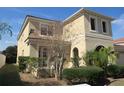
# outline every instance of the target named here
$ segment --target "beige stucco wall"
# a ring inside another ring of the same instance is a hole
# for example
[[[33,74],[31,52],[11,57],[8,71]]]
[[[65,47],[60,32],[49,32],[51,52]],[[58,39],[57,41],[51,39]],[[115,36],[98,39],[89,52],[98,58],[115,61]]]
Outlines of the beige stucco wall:
[[[112,37],[112,33],[111,24],[111,19],[104,18],[104,17],[92,14],[86,14],[88,13],[84,14],[85,19],[84,17],[85,24],[85,30],[86,34],[89,33],[93,33],[90,28],[90,17],[94,17],[96,20],[96,33],[98,34],[102,34],[103,35]],[[106,32],[105,34],[102,30],[102,21],[106,21],[107,34]]]
[[[68,22],[64,25],[63,30],[64,32],[63,33],[66,37],[66,33],[67,35],[69,37],[64,39],[67,40],[71,42],[71,45],[70,58],[74,57],[73,56],[73,50],[74,48],[78,48],[79,57],[82,58],[82,57],[86,51],[86,47],[85,36],[85,27],[84,23],[85,25],[84,20],[84,15],[80,16],[79,16],[74,20],[72,20]],[[69,68],[73,66],[72,63],[73,62],[67,62],[69,63],[64,66],[67,67]],[[83,60],[81,60],[80,63],[80,65],[84,65],[85,64]]]
[[[18,61],[18,58],[19,56],[30,56],[30,46],[25,42],[29,35],[29,24],[30,24],[30,22],[25,26],[24,30],[18,41],[18,48],[17,48],[17,61]],[[24,51],[24,52],[23,51]],[[23,53],[22,52],[23,52]]]
[[[119,52],[119,57],[117,61],[117,64],[122,65],[124,65],[124,52]]]
[[[64,35],[68,30],[69,32],[71,36],[70,35],[69,41],[71,37],[71,41],[72,39],[71,44],[72,42],[71,48],[71,58],[73,55],[73,48],[76,47],[79,49],[79,56],[82,57],[84,53],[88,50],[92,50],[96,48],[97,46],[102,45],[106,47],[113,46],[112,41],[112,36],[111,23],[111,19],[104,18],[103,16],[100,16],[92,14],[84,13],[86,14],[82,14],[82,16],[78,16],[77,18],[66,23],[65,22],[64,29]],[[90,29],[90,20],[89,22],[90,17],[95,17],[96,19],[97,28],[96,32],[92,32]],[[102,31],[102,27],[101,24],[102,20],[105,20],[107,23],[107,33],[103,33]]]
[[[65,25],[64,26],[63,31],[64,29],[64,33],[63,34],[69,34],[69,40],[67,37],[66,41],[67,40],[71,42],[71,50],[70,57],[73,57],[73,50],[75,47],[78,48],[79,52],[79,55],[81,58],[86,49],[85,38],[85,34],[84,30],[85,32],[84,23],[84,16],[83,15],[74,20]],[[68,30],[68,33],[67,32]]]
[[[96,49],[96,47],[100,46],[101,45],[105,47],[113,47],[112,38],[107,36],[96,34],[97,35],[91,34],[89,35],[87,35],[86,38],[86,50],[88,51]]]
[[[85,16],[84,20],[85,22],[85,36],[86,42],[85,40],[86,44],[86,51],[94,50],[97,46],[102,45],[106,47],[110,47],[109,46],[113,47],[112,38],[111,22],[111,20],[110,19],[106,19],[106,18],[91,14],[84,14]],[[91,31],[90,26],[90,17],[95,17],[96,19],[96,25],[97,23],[96,27],[97,25],[96,29],[96,32]],[[103,33],[102,30],[101,22],[102,20],[106,20],[107,24],[107,33]]]
[[[117,64],[124,65],[124,46],[122,45],[114,45],[114,48],[116,52],[117,52],[119,56],[117,60]]]
[[[61,22],[56,21],[44,20],[45,19],[40,20],[32,18],[30,18],[30,24],[29,29],[33,29],[36,31],[32,34],[35,34],[31,36],[32,38],[32,36],[35,37],[41,37],[41,25],[44,24],[51,26],[53,26],[54,27],[53,32],[54,36],[55,34],[59,35],[62,35],[62,26]]]
[[[2,54],[0,54],[0,68],[5,65],[6,57]]]
[[[70,37],[68,40],[68,38],[65,40],[71,41],[71,54],[70,52],[71,56],[69,57],[73,57],[73,50],[76,46],[78,48],[79,52],[79,57],[83,57],[83,55],[87,52],[85,51],[90,51],[95,49],[97,46],[102,45],[106,47],[113,46],[112,41],[112,37],[111,24],[111,20],[109,19],[107,19],[103,17],[91,14],[88,14],[86,13],[79,16],[78,14],[78,17],[73,20],[72,20],[65,22],[64,29],[63,27],[64,33],[65,35],[69,33]],[[90,29],[90,24],[89,17],[91,16],[96,17],[97,23],[96,21],[97,27],[97,31],[95,32],[91,32]],[[106,34],[102,32],[101,20],[105,20],[107,23],[107,32]],[[80,61],[81,65],[83,65],[86,63],[82,60]],[[68,66],[71,66],[71,64],[69,63],[70,65]]]
[[[36,30],[34,31],[35,32],[30,35],[30,38],[38,38],[40,39],[31,40],[32,44],[29,45],[29,49],[30,53],[29,55],[32,57],[38,57],[39,55],[39,47],[43,46],[46,47],[44,46],[48,47],[52,44],[50,44],[51,42],[52,41],[47,39],[51,38],[53,37],[51,36],[43,36],[42,37],[41,32],[40,28],[41,30],[41,25],[44,24],[46,24],[54,27],[53,32],[53,36],[56,35],[60,36],[61,34],[62,36],[62,27],[61,23],[57,21],[51,21],[42,19],[44,20],[40,20],[31,18],[30,21],[29,30],[32,29]],[[44,39],[45,37],[46,39]]]

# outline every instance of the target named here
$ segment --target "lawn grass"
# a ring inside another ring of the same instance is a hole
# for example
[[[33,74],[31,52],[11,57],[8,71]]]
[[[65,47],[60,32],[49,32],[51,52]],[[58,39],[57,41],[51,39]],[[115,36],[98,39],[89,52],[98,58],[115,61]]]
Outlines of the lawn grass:
[[[0,71],[0,86],[17,86],[22,85],[19,73],[18,67],[15,65],[11,64],[7,64],[1,68]]]

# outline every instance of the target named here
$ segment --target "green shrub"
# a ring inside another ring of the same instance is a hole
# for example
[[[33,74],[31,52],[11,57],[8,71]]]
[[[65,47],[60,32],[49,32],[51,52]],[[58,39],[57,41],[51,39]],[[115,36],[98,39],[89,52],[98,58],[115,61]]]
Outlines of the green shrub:
[[[109,65],[107,68],[107,72],[108,76],[110,76],[114,78],[124,77],[124,65]]]
[[[118,65],[118,66],[120,70],[119,76],[122,77],[124,77],[124,65]]]
[[[119,69],[118,65],[109,65],[107,68],[107,75],[115,78],[118,77],[119,73],[120,73],[120,69]]]
[[[19,69],[20,71],[24,72],[24,69],[25,71],[28,65],[30,70],[31,69],[33,68],[31,67],[36,67],[36,69],[39,65],[40,67],[46,65],[45,63],[44,65],[44,63],[46,59],[47,58],[42,58],[30,57],[20,56],[18,57]]]
[[[69,80],[72,84],[74,80],[78,80],[78,83],[84,82],[88,83],[92,85],[98,85],[105,77],[104,70],[98,67],[93,66],[90,66],[86,67],[74,68],[64,69],[63,72],[63,78],[67,79],[68,80]]]
[[[28,61],[30,57],[19,56],[18,59],[19,66],[19,70],[23,72],[26,68],[27,61]]]

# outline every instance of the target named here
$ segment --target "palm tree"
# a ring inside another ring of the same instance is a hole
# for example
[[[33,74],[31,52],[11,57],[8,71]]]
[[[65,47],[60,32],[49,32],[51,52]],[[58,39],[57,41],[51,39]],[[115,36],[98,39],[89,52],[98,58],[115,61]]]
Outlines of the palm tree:
[[[108,47],[108,52],[109,50],[108,55],[108,60],[109,64],[116,64],[117,59],[119,56],[117,51],[116,53],[112,47]]]
[[[83,59],[85,62],[87,66],[89,66],[93,65],[93,59],[94,51],[87,51],[83,57]],[[94,55],[94,57],[95,57],[95,56]]]
[[[1,23],[0,24],[0,39],[1,41],[2,35],[7,33],[8,35],[8,32],[11,37],[12,35],[12,27],[6,23],[5,22]]]
[[[90,51],[86,52],[86,53],[83,57],[83,58],[87,65],[94,65],[104,68],[102,69],[106,69],[107,65],[110,64],[115,64],[117,59],[117,53],[113,51],[115,50],[111,47],[107,47],[109,48],[102,48],[98,51],[93,50],[95,51]]]

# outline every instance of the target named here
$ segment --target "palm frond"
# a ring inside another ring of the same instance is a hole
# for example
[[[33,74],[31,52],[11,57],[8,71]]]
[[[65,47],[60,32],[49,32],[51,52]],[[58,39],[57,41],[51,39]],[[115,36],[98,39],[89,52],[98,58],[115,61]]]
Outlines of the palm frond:
[[[0,23],[0,39],[1,39],[3,34],[10,34],[8,35],[12,36],[12,28],[9,24],[5,23]]]
[[[107,47],[109,48],[102,48],[98,51],[93,50],[95,51],[90,51],[86,52],[84,56],[83,57],[84,62],[85,61],[87,65],[94,65],[104,68],[106,68],[107,65],[111,63],[111,64],[115,64],[117,60],[117,52],[114,52],[114,49],[111,47]]]

